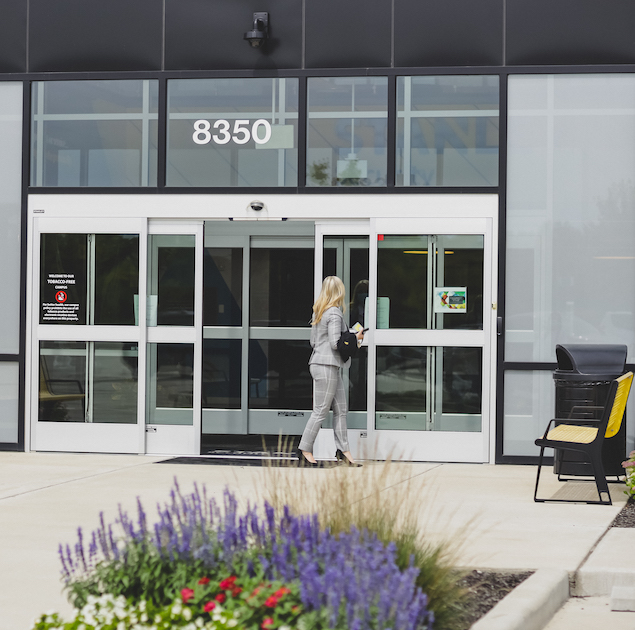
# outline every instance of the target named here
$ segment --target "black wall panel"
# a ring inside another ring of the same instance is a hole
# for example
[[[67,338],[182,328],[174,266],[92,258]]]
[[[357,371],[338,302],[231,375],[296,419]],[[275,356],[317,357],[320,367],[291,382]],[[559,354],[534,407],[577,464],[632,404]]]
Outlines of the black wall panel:
[[[29,71],[114,71],[161,70],[163,10],[163,0],[30,0],[29,25]]]
[[[467,65],[471,66],[486,65],[501,65],[503,61],[503,0],[421,0],[417,2],[410,0],[395,0],[395,67]]]
[[[27,23],[27,0],[2,0],[0,12],[0,72],[26,72],[26,45]]]
[[[166,69],[188,69],[193,70],[216,69],[251,69],[300,68],[302,58],[302,2],[298,0],[166,0],[166,42],[165,63]],[[270,33],[264,49],[253,49],[243,37],[245,32],[252,29],[253,12],[268,12]]]
[[[507,61],[508,65],[527,64],[586,64],[635,63],[635,1],[625,0],[507,0]]]
[[[306,41],[305,56],[307,68],[341,68],[391,67],[392,0],[306,0]]]

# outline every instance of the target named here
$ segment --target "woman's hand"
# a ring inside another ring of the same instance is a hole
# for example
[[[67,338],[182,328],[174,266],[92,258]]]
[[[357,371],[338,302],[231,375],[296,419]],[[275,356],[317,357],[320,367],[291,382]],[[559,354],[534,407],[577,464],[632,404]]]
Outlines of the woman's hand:
[[[364,332],[361,330],[356,333],[356,336],[359,342],[362,342],[364,337]]]

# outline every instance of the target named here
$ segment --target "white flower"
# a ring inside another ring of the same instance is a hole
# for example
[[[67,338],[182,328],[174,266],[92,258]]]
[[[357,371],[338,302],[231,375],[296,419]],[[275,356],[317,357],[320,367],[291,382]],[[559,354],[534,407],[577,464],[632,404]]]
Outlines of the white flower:
[[[236,626],[238,623],[236,619],[230,619],[227,623],[227,627],[231,627],[229,628]],[[290,630],[289,628],[288,630]]]
[[[180,604],[176,603],[172,608],[171,611],[172,615],[176,616],[180,615],[182,611],[182,607]]]
[[[190,609],[186,607],[186,608],[183,609],[183,611],[182,615],[185,620],[188,621],[192,618],[192,613]]]

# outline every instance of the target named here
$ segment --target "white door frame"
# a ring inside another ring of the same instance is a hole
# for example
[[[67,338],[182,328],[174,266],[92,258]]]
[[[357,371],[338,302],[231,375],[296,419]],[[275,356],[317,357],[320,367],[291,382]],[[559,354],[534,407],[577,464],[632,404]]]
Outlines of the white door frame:
[[[364,342],[369,346],[368,361],[368,421],[366,431],[349,429],[349,439],[354,455],[421,461],[494,462],[495,452],[496,327],[497,287],[497,227],[494,217],[432,217],[422,218],[374,218],[364,221],[330,221],[316,222],[315,239],[315,266],[314,289],[317,297],[322,281],[324,236],[369,235],[370,295],[369,331]],[[484,238],[483,330],[439,330],[417,331],[417,341],[413,342],[412,330],[376,330],[377,279],[377,234],[481,234]],[[375,426],[375,394],[376,346],[393,345],[483,347],[482,420],[482,431],[471,433],[436,431],[399,431],[377,430]],[[330,458],[334,452],[334,440],[332,429],[321,429],[314,448],[317,457]]]

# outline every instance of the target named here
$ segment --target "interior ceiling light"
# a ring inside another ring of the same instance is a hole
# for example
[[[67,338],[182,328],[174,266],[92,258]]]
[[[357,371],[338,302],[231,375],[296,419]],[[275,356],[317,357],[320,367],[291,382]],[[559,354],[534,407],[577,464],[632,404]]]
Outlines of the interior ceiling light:
[[[253,12],[253,21],[252,30],[245,32],[244,39],[248,41],[253,48],[261,48],[268,36],[269,29],[268,24],[269,21],[268,12]]]

